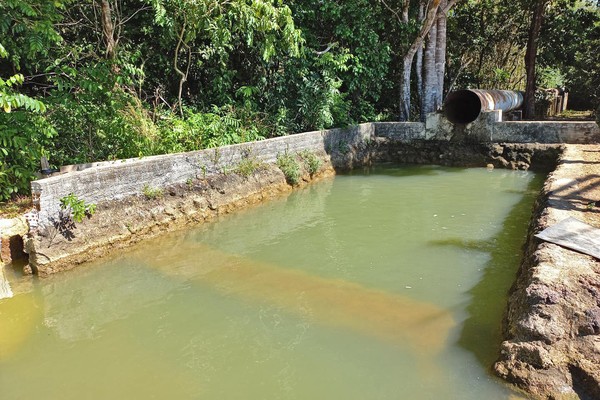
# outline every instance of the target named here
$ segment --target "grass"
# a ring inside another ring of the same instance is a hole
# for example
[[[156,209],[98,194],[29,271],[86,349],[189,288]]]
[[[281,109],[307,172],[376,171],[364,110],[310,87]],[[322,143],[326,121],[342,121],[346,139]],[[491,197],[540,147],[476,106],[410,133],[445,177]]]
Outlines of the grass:
[[[145,185],[142,190],[143,195],[148,199],[151,200],[161,198],[164,194],[162,189],[158,188],[153,188],[147,185]]]
[[[245,157],[239,162],[235,169],[235,173],[247,178],[253,174],[257,171],[265,168],[265,164],[261,161],[254,157]]]
[[[23,214],[29,211],[33,208],[32,199],[28,196],[20,195],[9,201],[5,202],[0,202],[0,218],[13,218]]]

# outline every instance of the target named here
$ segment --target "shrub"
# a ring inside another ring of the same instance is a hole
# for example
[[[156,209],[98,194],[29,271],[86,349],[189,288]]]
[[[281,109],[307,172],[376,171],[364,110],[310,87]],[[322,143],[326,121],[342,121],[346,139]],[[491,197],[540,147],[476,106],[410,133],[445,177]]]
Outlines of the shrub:
[[[56,133],[43,116],[26,111],[14,111],[8,114],[0,110],[0,201],[7,200],[18,194],[27,194],[30,190],[30,181],[36,179],[35,174],[40,168],[40,160],[52,138]]]
[[[95,204],[86,203],[83,199],[79,199],[77,196],[72,193],[68,194],[70,195],[65,196],[60,199],[61,209],[66,216],[76,222],[81,222],[85,216],[89,218],[95,213],[96,208]]]
[[[311,177],[313,177],[319,170],[322,162],[320,158],[313,152],[305,150],[299,153],[299,154],[303,161]]]
[[[253,174],[257,171],[265,168],[265,164],[260,160],[255,157],[247,156],[242,159],[235,168],[235,172],[240,175],[246,178]]]
[[[283,173],[288,184],[293,186],[298,184],[300,180],[300,165],[297,160],[296,157],[286,152],[286,153],[277,155],[277,165]]]

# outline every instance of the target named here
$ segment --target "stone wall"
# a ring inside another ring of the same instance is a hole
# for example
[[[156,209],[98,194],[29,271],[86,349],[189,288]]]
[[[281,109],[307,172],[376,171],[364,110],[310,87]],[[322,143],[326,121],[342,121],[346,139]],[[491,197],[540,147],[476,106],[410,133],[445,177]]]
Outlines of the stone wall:
[[[305,150],[338,154],[342,156],[331,159],[334,164],[352,166],[352,158],[344,156],[358,144],[364,142],[365,137],[374,137],[374,124],[362,124],[351,128],[310,132],[248,143],[192,152],[148,157],[93,164],[91,168],[84,165],[80,171],[63,174],[32,182],[32,192],[39,197],[39,224],[42,228],[50,223],[50,219],[57,215],[60,209],[59,199],[72,193],[89,203],[97,204],[109,200],[119,200],[130,196],[141,195],[146,187],[152,189],[163,188],[167,186],[234,170],[243,158],[252,157],[267,163],[275,163],[279,154],[299,152]]]
[[[504,324],[504,340],[499,358],[493,369],[496,374],[540,399],[600,399],[600,261],[592,257],[536,238],[535,234],[569,217],[597,226],[600,221],[596,209],[585,206],[595,198],[600,177],[592,172],[598,158],[593,155],[600,151],[600,146],[581,146],[573,145],[566,148],[556,169],[550,176],[536,202],[524,255],[524,259],[510,293]]]

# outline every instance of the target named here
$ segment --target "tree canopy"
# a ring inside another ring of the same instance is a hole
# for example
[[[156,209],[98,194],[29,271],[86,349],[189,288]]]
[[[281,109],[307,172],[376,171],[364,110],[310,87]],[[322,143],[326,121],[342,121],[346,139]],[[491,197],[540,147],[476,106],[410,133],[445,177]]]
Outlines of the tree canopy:
[[[192,150],[368,121],[389,120],[417,120],[440,107],[448,90],[460,88],[525,89],[528,74],[526,56],[535,35],[535,64],[529,70],[537,87],[567,87],[572,105],[586,110],[598,106],[600,93],[600,8],[593,0],[91,0],[79,3],[71,0],[5,0],[0,3],[0,200],[26,192],[43,155],[55,166],[67,164]],[[532,34],[532,23],[541,11],[543,19]]]

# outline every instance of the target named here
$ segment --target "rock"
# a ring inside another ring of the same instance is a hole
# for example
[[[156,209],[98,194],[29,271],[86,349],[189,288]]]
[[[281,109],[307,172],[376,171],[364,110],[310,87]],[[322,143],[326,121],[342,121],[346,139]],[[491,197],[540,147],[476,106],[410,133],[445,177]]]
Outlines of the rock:
[[[10,219],[0,219],[0,262],[8,264],[14,260],[26,257],[23,245],[23,238],[29,231],[29,227],[24,216]]]

